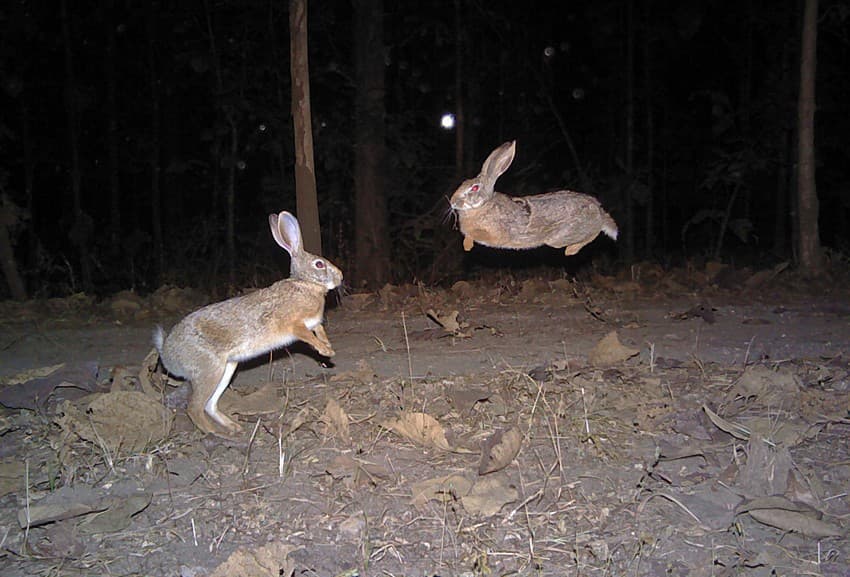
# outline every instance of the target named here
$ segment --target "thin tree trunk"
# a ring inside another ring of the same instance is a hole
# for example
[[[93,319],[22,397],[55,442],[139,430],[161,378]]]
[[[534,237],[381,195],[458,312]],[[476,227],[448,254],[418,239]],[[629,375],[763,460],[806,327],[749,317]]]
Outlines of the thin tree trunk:
[[[148,55],[149,83],[151,103],[151,129],[149,159],[151,207],[151,224],[153,247],[153,280],[154,286],[159,286],[164,270],[164,256],[161,199],[161,177],[160,142],[161,138],[160,115],[160,103],[159,80],[156,61],[157,23],[157,12],[155,4],[151,3],[149,8],[148,19]]]
[[[816,188],[814,148],[814,118],[816,105],[815,92],[818,0],[805,0],[802,33],[800,71],[800,85],[798,107],[798,173],[799,265],[806,276],[819,276],[823,271],[823,260],[819,237],[818,220],[819,207]]]
[[[223,146],[223,137],[217,128],[227,121],[223,117],[221,99],[224,93],[222,69],[217,48],[215,32],[209,0],[204,0],[204,8],[208,39],[208,47],[214,75],[215,82],[213,100],[215,115],[211,155],[212,177],[212,189],[211,210],[213,222],[219,223],[221,204],[221,168],[222,164],[221,153]],[[215,275],[219,260],[217,257],[214,262],[213,273]],[[225,244],[229,241],[225,238]]]
[[[23,152],[25,181],[24,182],[25,206],[28,217],[32,220],[37,210],[34,197],[34,186],[35,164],[34,160],[29,108],[26,102],[26,97],[22,93],[21,102],[21,136]],[[34,226],[30,224],[27,228],[28,255],[27,268],[36,269],[39,240]]]
[[[625,257],[627,262],[633,262],[635,253],[635,241],[636,237],[634,229],[635,220],[633,195],[634,177],[634,108],[634,0],[628,0],[626,24],[627,31],[626,62],[626,93],[625,128],[626,132],[625,139],[625,166],[627,187],[625,193],[626,222],[625,227]]]
[[[454,177],[458,182],[464,178],[465,171],[464,162],[464,133],[465,125],[463,81],[464,75],[463,67],[464,57],[464,27],[462,17],[462,5],[461,0],[454,0],[455,30],[455,77],[454,81],[455,95],[455,172]]]
[[[110,205],[108,226],[110,245],[110,251],[114,258],[121,254],[121,203],[119,177],[119,154],[116,88],[116,61],[115,0],[107,0],[105,21],[107,38],[105,55],[106,106],[107,126],[107,167]]]
[[[322,253],[321,233],[319,217],[313,149],[313,138],[311,120],[310,88],[308,50],[308,11],[307,0],[290,0],[289,9],[290,24],[292,107],[295,153],[296,209],[306,250],[318,254]]]
[[[741,182],[735,184],[729,198],[720,224],[718,237],[714,252],[714,259],[719,261],[724,243],[725,236],[734,206],[739,192],[741,188]]]
[[[21,218],[20,210],[4,193],[0,198],[0,269],[3,273],[12,298],[19,301],[26,300],[27,294],[23,280],[20,275],[14,253],[14,247],[10,231],[17,226]]]
[[[270,49],[276,63],[283,63],[291,56],[283,47],[278,38],[274,10],[279,4],[274,0],[270,0],[268,19]],[[274,139],[273,149],[279,172],[279,185],[281,191],[285,190],[284,182],[286,173],[288,155],[284,153],[285,148],[282,136],[283,130],[274,130],[272,134]],[[281,111],[285,109],[287,102],[291,95],[291,91],[287,89],[285,82],[286,77],[283,66],[274,66],[276,95],[277,105]]]
[[[356,255],[355,280],[371,287],[379,287],[390,279],[390,251],[384,183],[385,132],[384,119],[385,70],[383,36],[383,0],[355,0],[355,67],[356,71],[355,120],[355,163],[354,174],[355,196],[355,247]]]
[[[648,258],[652,255],[654,246],[654,205],[655,185],[654,178],[655,144],[655,123],[653,107],[653,88],[651,70],[651,65],[653,61],[651,57],[651,41],[650,28],[652,23],[651,12],[651,0],[644,0],[645,6],[643,32],[643,48],[644,88],[646,112],[646,181],[647,191],[645,215],[645,254]]]
[[[228,285],[231,290],[235,290],[236,284],[236,259],[235,236],[235,209],[236,181],[236,161],[238,153],[239,135],[234,113],[230,112],[226,114],[230,131],[230,144],[225,203],[225,220],[226,252],[228,279]]]
[[[90,217],[84,213],[82,208],[81,171],[79,153],[79,125],[76,95],[76,84],[69,17],[67,7],[67,0],[61,0],[60,8],[61,12],[65,73],[65,101],[70,159],[70,174],[74,223],[70,235],[71,242],[79,252],[82,289],[88,292],[92,287],[92,279],[90,257],[88,249],[88,243],[93,227]]]
[[[773,253],[781,257],[786,256],[788,251],[789,219],[789,208],[791,204],[792,174],[790,168],[794,163],[793,122],[784,113],[787,104],[793,102],[795,89],[793,78],[794,53],[793,30],[797,27],[796,12],[792,3],[784,4],[785,14],[783,36],[788,38],[783,44],[780,66],[779,87],[780,101],[779,116],[781,120],[780,129],[776,144],[777,177],[774,208]]]

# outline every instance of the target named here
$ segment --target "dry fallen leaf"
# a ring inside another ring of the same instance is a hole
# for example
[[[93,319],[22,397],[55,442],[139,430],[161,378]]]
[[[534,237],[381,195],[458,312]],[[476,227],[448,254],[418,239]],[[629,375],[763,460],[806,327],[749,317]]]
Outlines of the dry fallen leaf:
[[[733,436],[742,440],[748,440],[750,437],[750,431],[744,427],[722,418],[705,405],[702,406],[703,410],[715,426]]]
[[[60,413],[54,420],[67,435],[75,434],[87,441],[99,446],[104,445],[112,451],[120,449],[131,453],[140,451],[151,445],[156,445],[168,436],[173,419],[173,413],[157,401],[140,392],[130,391],[117,391],[104,394],[95,395],[87,407],[79,409],[68,401],[63,403]]]
[[[461,412],[465,412],[473,408],[477,403],[489,400],[489,398],[495,394],[484,388],[468,388],[464,389],[453,389],[449,391],[449,397],[454,407]]]
[[[272,382],[268,382],[255,391],[246,395],[242,395],[228,388],[220,400],[220,408],[226,413],[238,414],[244,416],[250,416],[266,414],[276,412],[281,405],[280,395],[277,389],[277,385]]]
[[[459,312],[454,310],[444,315],[440,315],[432,309],[428,309],[426,313],[430,319],[442,327],[444,331],[454,336],[466,338],[472,336],[462,330],[469,327],[469,323],[458,321]]]
[[[840,526],[820,520],[821,513],[807,504],[791,501],[784,497],[776,495],[749,500],[736,507],[736,514],[746,513],[759,522],[782,530],[801,533],[810,537],[821,538],[844,535],[844,531]]]
[[[520,449],[522,440],[522,434],[516,426],[507,431],[497,431],[483,443],[481,458],[478,471],[479,475],[485,475],[502,469],[511,463],[518,453]]]
[[[345,443],[350,442],[349,416],[335,399],[331,398],[327,402],[325,409],[320,419],[325,425],[325,434],[328,436],[336,436]]]
[[[463,496],[461,500],[463,506],[466,511],[473,515],[490,516],[495,515],[506,504],[516,500],[518,496],[518,491],[509,485],[503,475],[489,475],[478,480],[467,495]]]
[[[290,420],[287,427],[281,431],[281,438],[286,438],[302,426],[306,422],[309,415],[309,409],[305,406],[296,414],[294,418]]]
[[[371,365],[364,359],[359,359],[356,364],[356,369],[352,371],[346,371],[330,376],[330,382],[342,382],[353,381],[368,384],[372,382],[375,376],[375,372]]]
[[[447,476],[430,479],[413,484],[411,488],[413,505],[419,507],[431,500],[436,500],[440,502],[449,502],[458,500],[467,495],[472,487],[472,481],[461,475],[450,475]]]
[[[379,464],[353,458],[349,455],[338,455],[325,467],[325,471],[336,481],[341,481],[350,486],[361,486],[369,484],[375,486],[382,480],[390,478],[391,474],[386,468]]]
[[[295,562],[289,558],[289,554],[301,548],[279,542],[275,542],[252,550],[245,548],[237,550],[211,573],[210,577],[269,577],[290,576],[295,570]]]
[[[417,444],[442,450],[452,451],[446,438],[444,429],[436,419],[424,413],[403,413],[397,418],[386,421],[382,426]]]
[[[611,331],[592,349],[589,355],[589,360],[592,365],[597,366],[608,366],[620,363],[630,358],[639,354],[639,349],[635,349],[624,346],[619,340],[617,331]]]

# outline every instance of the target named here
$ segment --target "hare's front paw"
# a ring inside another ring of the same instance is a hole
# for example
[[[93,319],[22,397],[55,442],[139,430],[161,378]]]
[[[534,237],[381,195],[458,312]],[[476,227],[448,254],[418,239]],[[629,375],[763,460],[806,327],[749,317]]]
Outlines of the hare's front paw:
[[[468,252],[472,249],[474,244],[474,240],[469,236],[464,236],[463,245],[464,250]]]
[[[323,356],[329,358],[335,355],[323,325],[319,324],[313,329],[312,333],[315,337],[315,342],[312,343],[317,352]]]

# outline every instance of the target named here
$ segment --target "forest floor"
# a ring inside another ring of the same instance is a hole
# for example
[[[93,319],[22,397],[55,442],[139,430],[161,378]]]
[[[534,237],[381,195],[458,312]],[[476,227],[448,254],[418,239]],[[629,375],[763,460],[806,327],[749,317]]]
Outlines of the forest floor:
[[[388,287],[378,293],[349,295],[327,311],[327,332],[337,354],[330,365],[299,346],[242,365],[220,405],[240,415],[245,435],[236,441],[200,435],[185,416],[186,384],[162,377],[151,354],[150,331],[157,322],[169,327],[205,299],[191,291],[167,287],[144,299],[126,292],[99,303],[87,297],[0,305],[0,505],[0,571],[1,575],[296,576],[719,575],[850,575],[850,296],[845,279],[811,285],[784,268],[754,273],[710,266],[703,270],[664,271],[648,265],[620,278],[596,276],[585,281],[504,276],[439,290],[420,286]]]

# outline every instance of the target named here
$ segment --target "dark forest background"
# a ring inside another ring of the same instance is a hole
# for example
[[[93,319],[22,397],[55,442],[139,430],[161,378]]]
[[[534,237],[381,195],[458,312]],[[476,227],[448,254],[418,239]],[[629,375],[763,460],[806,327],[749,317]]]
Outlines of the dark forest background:
[[[695,258],[719,258],[734,264],[763,264],[795,258],[796,123],[803,2],[783,0],[660,0],[537,2],[326,0],[309,3],[309,55],[315,170],[324,254],[341,267],[354,286],[406,281],[445,282],[486,266],[521,266],[543,261],[578,268],[595,257],[612,266],[646,259],[673,266]],[[266,284],[285,275],[287,257],[271,242],[266,214],[295,208],[294,149],[291,109],[289,4],[281,1],[190,0],[183,2],[111,0],[9,1],[0,6],[0,232],[7,235],[28,296],[58,296],[83,290],[105,295],[128,287],[146,293],[167,282],[229,292],[241,286]],[[559,250],[496,254],[480,247],[464,255],[446,200],[463,178],[475,175],[488,152],[508,139],[517,139],[517,159],[496,188],[516,196],[567,187],[597,195],[621,226],[620,241],[599,240],[569,260]],[[821,241],[828,255],[847,260],[850,248],[850,2],[820,0],[818,34],[816,149]],[[357,251],[356,200],[358,97],[376,89],[363,76],[364,59],[383,71],[382,118],[380,177],[369,192],[378,195],[366,217],[386,222],[384,254]],[[442,113],[457,113],[460,126],[450,131],[439,127]],[[0,298],[11,296],[4,283]]]

